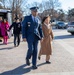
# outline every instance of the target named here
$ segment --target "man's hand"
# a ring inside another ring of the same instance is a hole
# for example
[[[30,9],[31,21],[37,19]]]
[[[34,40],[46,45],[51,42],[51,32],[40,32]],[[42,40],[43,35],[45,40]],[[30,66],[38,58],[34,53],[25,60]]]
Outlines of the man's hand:
[[[42,43],[43,42],[43,38],[39,41]]]
[[[26,42],[26,38],[24,38],[23,41]]]

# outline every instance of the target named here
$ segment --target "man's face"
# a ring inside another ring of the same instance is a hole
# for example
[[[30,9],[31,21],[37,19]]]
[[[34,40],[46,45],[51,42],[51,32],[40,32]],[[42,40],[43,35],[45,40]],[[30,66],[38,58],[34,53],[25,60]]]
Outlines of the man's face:
[[[33,16],[37,16],[38,15],[38,11],[31,11],[31,12]]]

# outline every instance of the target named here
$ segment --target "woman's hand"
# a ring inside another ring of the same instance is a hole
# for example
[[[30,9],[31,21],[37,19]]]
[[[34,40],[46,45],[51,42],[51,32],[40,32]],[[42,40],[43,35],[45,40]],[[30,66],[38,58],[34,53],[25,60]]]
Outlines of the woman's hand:
[[[26,42],[26,38],[24,38],[23,41]]]

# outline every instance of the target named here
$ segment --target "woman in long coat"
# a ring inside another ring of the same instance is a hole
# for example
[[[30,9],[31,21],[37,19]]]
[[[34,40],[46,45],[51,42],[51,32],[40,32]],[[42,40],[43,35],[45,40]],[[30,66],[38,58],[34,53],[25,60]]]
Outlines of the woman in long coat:
[[[49,61],[50,57],[50,56],[52,53],[52,47],[51,42],[53,39],[53,35],[52,28],[50,22],[50,16],[45,16],[42,21],[42,26],[44,37],[42,42],[41,40],[41,47],[38,58],[40,60],[41,55],[46,55],[46,63],[50,63],[48,64],[52,63]]]

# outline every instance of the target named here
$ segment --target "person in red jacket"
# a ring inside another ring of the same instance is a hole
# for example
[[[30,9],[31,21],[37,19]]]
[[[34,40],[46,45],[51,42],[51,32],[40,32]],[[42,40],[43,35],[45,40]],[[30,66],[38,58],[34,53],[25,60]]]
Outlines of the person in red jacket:
[[[3,37],[3,44],[7,44],[8,42],[8,34],[7,30],[8,30],[10,26],[7,20],[5,18],[3,22],[2,21],[1,29],[1,33]]]

